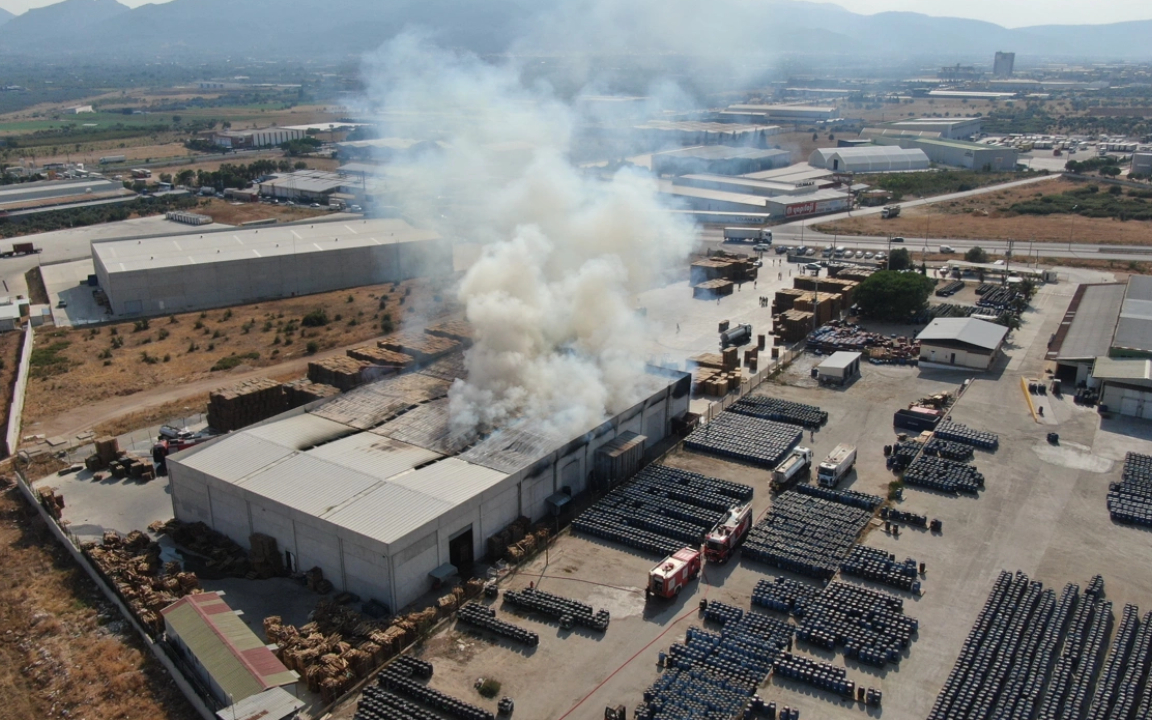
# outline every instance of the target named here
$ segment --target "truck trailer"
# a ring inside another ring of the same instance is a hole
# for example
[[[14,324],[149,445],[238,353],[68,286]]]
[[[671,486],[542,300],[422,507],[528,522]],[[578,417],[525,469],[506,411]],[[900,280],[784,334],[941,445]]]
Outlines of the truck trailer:
[[[790,455],[775,468],[771,485],[771,489],[778,492],[788,488],[801,478],[809,473],[813,457],[811,449],[803,447],[798,447],[793,449]]]
[[[817,475],[819,485],[824,487],[835,488],[853,467],[857,456],[857,450],[855,446],[840,443],[819,466]]]
[[[772,230],[761,228],[735,227],[724,228],[724,242],[745,243],[761,243],[770,245],[772,242]]]
[[[646,597],[674,598],[678,595],[686,584],[699,576],[702,564],[700,552],[690,547],[685,547],[666,558],[650,571],[646,588]]]
[[[897,217],[901,211],[901,206],[898,205],[884,206],[881,212],[881,217],[884,219],[891,219]]]

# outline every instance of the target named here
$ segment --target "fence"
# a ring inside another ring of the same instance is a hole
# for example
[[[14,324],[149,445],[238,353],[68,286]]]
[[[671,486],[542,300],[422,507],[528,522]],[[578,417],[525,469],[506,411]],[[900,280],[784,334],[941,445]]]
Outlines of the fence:
[[[21,431],[22,415],[28,378],[30,370],[30,357],[33,349],[34,335],[32,324],[28,323],[25,330],[9,411],[8,423],[4,450],[6,456],[14,453],[18,447]]]
[[[87,574],[110,602],[114,603],[123,617],[138,634],[145,645],[167,671],[191,705],[204,720],[217,720],[216,716],[208,707],[189,681],[177,667],[160,643],[154,641],[124,604],[120,597],[105,581],[102,576],[81,551],[78,539],[66,528],[61,526],[47,511],[40,502],[33,488],[21,470],[14,466],[18,487],[27,500],[38,512],[56,539],[66,548],[73,558]]]
[[[722,412],[738,401],[782,369],[787,367],[795,358],[804,351],[800,349],[782,349],[779,358],[773,360],[772,365],[762,369],[741,383],[739,390],[735,393],[729,393],[719,400],[710,403],[705,411],[701,415],[701,422],[706,423],[716,418]]]

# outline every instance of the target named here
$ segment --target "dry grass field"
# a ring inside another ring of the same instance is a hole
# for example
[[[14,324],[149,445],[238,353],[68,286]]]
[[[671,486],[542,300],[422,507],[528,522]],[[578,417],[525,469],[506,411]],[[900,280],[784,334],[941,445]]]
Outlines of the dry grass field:
[[[3,478],[0,490],[0,628],[0,715],[7,720],[79,719],[94,720],[196,720],[197,716],[160,665],[142,647],[139,640],[62,547],[58,545],[34,509],[30,508],[13,484]]]
[[[305,361],[311,354],[364,342],[383,335],[384,315],[390,315],[395,331],[444,317],[456,309],[449,288],[453,279],[416,280],[259,303],[251,305],[150,319],[147,324],[128,322],[96,328],[47,330],[37,335],[25,411],[25,426],[53,418],[75,408],[114,398],[124,398],[127,413],[137,393],[158,388],[175,388],[217,378],[219,386],[228,385],[232,376],[264,367],[275,376],[276,366],[293,361]],[[304,316],[321,309],[329,321],[318,328],[303,326]],[[181,398],[172,409],[176,414],[194,398]]]
[[[1027,240],[1062,242],[1067,241],[1124,245],[1152,245],[1152,223],[1141,221],[1123,221],[1106,218],[1089,218],[1078,215],[1056,214],[1047,216],[1021,215],[1008,211],[1012,204],[1041,195],[1059,194],[1083,185],[1057,177],[1049,182],[1013,188],[963,199],[905,209],[897,219],[885,220],[876,215],[846,219],[816,226],[820,231],[831,234],[873,236],[891,234],[904,236],[910,240],[919,237],[966,239]]]
[[[208,200],[202,200],[195,212],[211,216],[215,222],[230,225],[238,225],[245,222],[274,218],[281,222],[303,221],[311,218],[328,216],[329,211],[307,207],[275,205],[260,203],[234,203],[230,201],[213,198]]]

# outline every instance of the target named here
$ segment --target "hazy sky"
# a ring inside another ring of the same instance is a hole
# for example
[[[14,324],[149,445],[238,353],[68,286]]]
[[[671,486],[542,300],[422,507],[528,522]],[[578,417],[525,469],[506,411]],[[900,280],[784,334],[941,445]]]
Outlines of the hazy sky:
[[[1145,0],[970,0],[961,3],[950,0],[812,0],[816,2],[832,2],[855,12],[868,14],[894,10],[919,12],[932,15],[973,18],[992,22],[1008,27],[1048,24],[1093,24],[1137,20],[1152,19],[1152,2]],[[30,8],[52,4],[58,0],[0,0],[0,6],[14,13],[20,13]],[[120,0],[123,4],[133,7],[146,4],[149,0]]]

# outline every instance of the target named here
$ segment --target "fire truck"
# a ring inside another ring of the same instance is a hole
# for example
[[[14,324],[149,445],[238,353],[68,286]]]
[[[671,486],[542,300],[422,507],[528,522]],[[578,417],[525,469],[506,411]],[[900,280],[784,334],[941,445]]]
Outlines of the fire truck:
[[[666,558],[650,571],[646,591],[646,597],[672,598],[677,596],[686,584],[698,577],[702,567],[701,553],[689,547],[685,547]]]
[[[721,564],[727,561],[752,527],[752,513],[751,504],[732,506],[724,519],[720,521],[706,537],[705,542],[705,556],[708,561]]]

